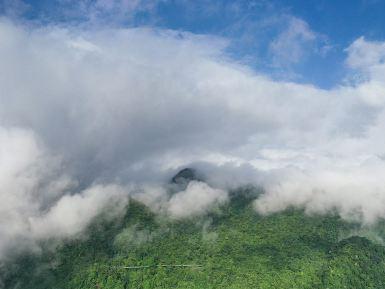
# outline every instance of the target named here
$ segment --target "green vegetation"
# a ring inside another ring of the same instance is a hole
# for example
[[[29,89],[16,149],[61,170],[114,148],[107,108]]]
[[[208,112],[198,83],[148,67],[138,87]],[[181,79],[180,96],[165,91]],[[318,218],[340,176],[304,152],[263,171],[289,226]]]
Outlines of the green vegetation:
[[[2,269],[1,273],[5,288],[39,289],[84,288],[116,289],[131,288],[184,288],[188,289],[201,288],[285,288],[319,288],[383,288],[385,283],[385,247],[362,237],[355,236],[340,239],[358,229],[353,225],[345,222],[335,215],[323,216],[307,216],[300,210],[289,209],[283,212],[267,216],[260,216],[252,208],[251,200],[253,196],[251,187],[232,194],[231,201],[219,209],[199,218],[180,220],[170,220],[155,215],[143,205],[135,201],[131,201],[124,218],[110,222],[99,219],[89,228],[88,237],[81,240],[67,242],[54,252],[46,250],[40,255],[24,255]],[[202,265],[189,267],[159,266],[180,264]],[[138,268],[124,268],[138,266]]]

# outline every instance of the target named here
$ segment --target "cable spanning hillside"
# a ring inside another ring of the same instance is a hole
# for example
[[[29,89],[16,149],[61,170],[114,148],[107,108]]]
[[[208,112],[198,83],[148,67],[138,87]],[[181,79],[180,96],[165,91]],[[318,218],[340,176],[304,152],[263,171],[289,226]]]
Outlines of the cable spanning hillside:
[[[112,289],[129,288],[265,288],[381,288],[385,282],[385,248],[363,237],[354,236],[346,237],[357,231],[357,226],[343,221],[338,216],[306,216],[301,210],[290,210],[267,216],[261,216],[255,213],[251,205],[252,200],[257,194],[252,187],[232,192],[230,202],[202,216],[179,220],[173,220],[154,214],[144,205],[136,201],[131,201],[123,218],[112,221],[106,221],[101,217],[89,227],[87,238],[65,242],[55,251],[46,248],[42,254],[20,255],[16,260],[1,269],[3,288],[44,289],[77,288],[81,289],[98,288]]]

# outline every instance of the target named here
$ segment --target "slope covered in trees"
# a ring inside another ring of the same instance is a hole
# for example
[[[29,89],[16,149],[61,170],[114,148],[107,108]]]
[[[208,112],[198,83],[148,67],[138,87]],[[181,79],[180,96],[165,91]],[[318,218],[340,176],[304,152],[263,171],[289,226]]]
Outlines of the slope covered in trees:
[[[94,222],[87,231],[87,237],[66,242],[54,250],[45,249],[42,254],[23,254],[0,270],[4,288],[40,289],[82,288],[86,289],[95,288],[115,289],[126,288],[261,288],[355,288],[382,288],[385,283],[385,247],[366,238],[352,235],[357,226],[343,221],[336,215],[320,216],[307,216],[303,211],[292,209],[267,216],[259,216],[252,207],[253,188],[244,188],[232,193],[228,203],[200,217],[178,220],[174,220],[156,215],[144,205],[132,199],[127,209],[125,216],[118,220],[105,221],[102,217]]]

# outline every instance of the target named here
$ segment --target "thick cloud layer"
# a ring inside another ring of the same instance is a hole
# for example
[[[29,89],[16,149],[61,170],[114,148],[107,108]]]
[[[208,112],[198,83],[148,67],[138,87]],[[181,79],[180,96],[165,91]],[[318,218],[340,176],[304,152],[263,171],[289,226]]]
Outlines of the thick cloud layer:
[[[192,163],[200,163],[212,187],[201,183],[193,183],[185,191],[166,201],[168,213],[175,216],[189,216],[206,210],[209,206],[226,200],[225,188],[245,183],[256,183],[265,187],[266,193],[254,204],[260,213],[269,213],[294,205],[304,207],[310,212],[325,212],[336,209],[346,218],[354,218],[369,223],[385,216],[385,189],[381,180],[385,174],[384,156],[385,96],[385,44],[358,39],[347,49],[347,64],[353,72],[345,84],[327,91],[310,85],[275,81],[229,59],[223,51],[227,40],[180,32],[140,28],[130,29],[95,29],[84,27],[26,27],[1,19],[0,24],[0,191],[0,255],[13,240],[37,240],[48,237],[65,237],[77,235],[97,214],[111,206],[121,209],[132,192],[132,183],[151,185],[164,181],[179,167]],[[139,195],[149,203],[164,198],[163,189],[153,189]],[[199,201],[191,206],[192,195],[199,196]]]

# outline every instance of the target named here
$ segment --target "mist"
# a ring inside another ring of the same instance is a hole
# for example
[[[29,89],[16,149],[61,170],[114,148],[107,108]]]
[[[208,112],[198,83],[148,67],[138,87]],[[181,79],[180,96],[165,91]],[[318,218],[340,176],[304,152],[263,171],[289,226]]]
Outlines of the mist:
[[[343,218],[371,225],[385,216],[385,189],[382,179],[385,174],[384,150],[385,100],[385,44],[359,38],[346,49],[346,65],[354,77],[329,90],[306,84],[275,80],[234,60],[226,53],[227,39],[184,32],[151,28],[104,28],[81,25],[64,25],[28,26],[3,17],[0,21],[0,219],[0,259],[12,248],[34,248],[43,238],[65,238],[78,236],[96,216],[104,211],[121,213],[131,197],[139,198],[155,210],[179,219],[204,213],[213,206],[226,202],[228,190],[246,183],[264,187],[264,194],[254,203],[257,213],[268,214],[293,206],[303,208],[309,213],[327,213],[336,209]],[[166,184],[179,168],[193,165],[202,171],[207,182],[193,182],[174,196],[168,198]]]

